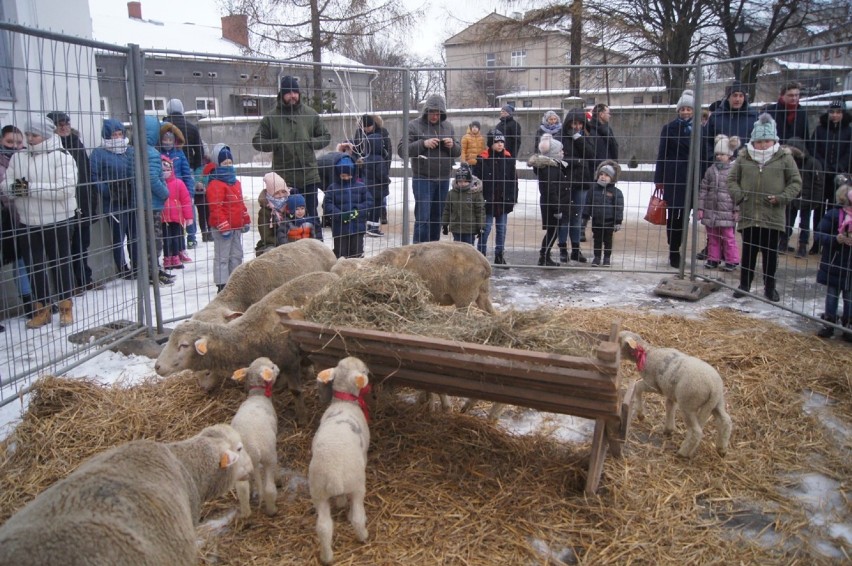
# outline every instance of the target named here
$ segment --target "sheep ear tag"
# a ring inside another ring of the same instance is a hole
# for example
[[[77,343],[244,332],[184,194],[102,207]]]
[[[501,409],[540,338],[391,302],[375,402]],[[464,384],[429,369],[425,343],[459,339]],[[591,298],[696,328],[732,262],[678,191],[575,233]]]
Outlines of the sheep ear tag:
[[[358,389],[362,389],[367,386],[369,380],[368,379],[366,375],[360,374],[355,377],[355,383]]]
[[[274,373],[272,369],[273,368],[264,368],[261,373],[261,377],[264,381],[268,383],[269,382],[274,378]]]
[[[637,345],[637,343],[635,339],[631,337],[627,337],[625,341],[630,348],[632,349],[636,349]]]
[[[229,450],[225,450],[220,457],[219,465],[220,469],[224,469],[229,467],[238,461],[239,457],[239,453]]]
[[[318,373],[317,378],[318,381],[324,383],[330,383],[333,379],[333,369],[329,368],[322,371]]]
[[[196,352],[200,355],[206,355],[208,350],[207,343],[207,338],[200,338],[195,341],[195,346]]]
[[[247,373],[247,368],[240,368],[233,372],[232,379],[238,382],[240,382],[246,377]]]

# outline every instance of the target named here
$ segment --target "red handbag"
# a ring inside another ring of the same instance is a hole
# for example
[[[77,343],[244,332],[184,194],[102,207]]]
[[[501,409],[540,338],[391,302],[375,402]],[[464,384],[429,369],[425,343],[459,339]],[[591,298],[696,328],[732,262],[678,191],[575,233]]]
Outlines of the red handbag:
[[[666,225],[666,215],[667,203],[663,197],[663,190],[660,188],[656,188],[650,200],[644,220],[645,220],[655,225]]]

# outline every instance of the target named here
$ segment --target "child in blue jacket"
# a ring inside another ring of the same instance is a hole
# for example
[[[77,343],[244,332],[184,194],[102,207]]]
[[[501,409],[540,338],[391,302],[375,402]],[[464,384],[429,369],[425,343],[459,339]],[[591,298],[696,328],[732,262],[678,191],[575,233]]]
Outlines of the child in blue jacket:
[[[363,257],[364,243],[368,211],[373,207],[372,198],[364,183],[355,178],[355,163],[349,155],[344,155],[334,164],[335,182],[325,191],[324,204],[324,214],[331,218],[333,241],[333,250],[336,257],[356,258]]]

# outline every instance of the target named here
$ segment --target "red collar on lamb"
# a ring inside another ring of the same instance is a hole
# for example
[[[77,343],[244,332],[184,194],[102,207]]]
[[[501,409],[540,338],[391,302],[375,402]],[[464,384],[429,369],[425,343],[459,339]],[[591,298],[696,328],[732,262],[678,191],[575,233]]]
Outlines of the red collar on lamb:
[[[637,366],[637,368],[640,372],[644,369],[646,362],[646,353],[645,349],[641,346],[638,345],[633,349],[632,354]]]
[[[367,422],[369,423],[370,421],[369,413],[366,401],[366,397],[371,391],[371,385],[369,384],[361,389],[358,396],[353,395],[349,393],[341,391],[334,391],[333,396],[335,398],[347,401],[355,401],[360,407],[364,415]]]
[[[264,386],[251,386],[249,390],[263,389],[265,397],[270,398],[272,397],[272,390],[273,386],[272,382],[266,382]]]

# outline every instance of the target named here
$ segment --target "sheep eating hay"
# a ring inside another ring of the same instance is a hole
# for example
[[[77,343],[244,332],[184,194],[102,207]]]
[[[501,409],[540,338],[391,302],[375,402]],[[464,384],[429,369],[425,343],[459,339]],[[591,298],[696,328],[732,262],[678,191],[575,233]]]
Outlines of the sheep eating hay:
[[[129,565],[133,566],[194,565],[198,563],[196,527],[203,503],[226,493],[235,483],[251,474],[251,460],[243,455],[241,437],[231,426],[221,424],[205,428],[198,435],[183,441],[166,444],[145,440],[134,441],[93,456],[65,478],[52,485],[14,515],[0,529],[0,564],[31,565],[98,566]]]
[[[621,331],[618,338],[623,354],[636,361],[637,367],[643,379],[635,387],[636,418],[643,418],[643,392],[650,391],[663,395],[666,400],[666,420],[664,432],[670,435],[674,430],[674,412],[679,407],[687,424],[686,434],[678,452],[679,456],[690,458],[694,455],[703,435],[703,427],[711,415],[715,416],[717,428],[716,449],[723,457],[727,450],[732,428],[731,417],[726,413],[723,382],[718,372],[704,361],[671,348],[657,348],[651,346],[636,334],[628,331]]]
[[[273,387],[280,370],[269,358],[262,357],[253,361],[249,367],[237,370],[232,377],[236,381],[244,381],[248,396],[239,408],[232,420],[231,424],[240,435],[243,441],[245,451],[251,459],[253,468],[251,484],[258,493],[265,513],[273,516],[277,510],[276,504],[277,492],[275,481],[278,467],[276,442],[278,427],[277,415],[271,400]],[[238,481],[236,485],[240,508],[240,516],[244,518],[250,516],[250,481]]]
[[[331,514],[331,498],[335,499],[338,504],[343,503],[348,495],[350,499],[349,519],[359,541],[364,542],[368,539],[364,501],[366,493],[366,473],[367,455],[370,439],[366,406],[363,395],[368,384],[368,368],[359,358],[347,357],[340,361],[335,368],[322,371],[317,378],[323,384],[331,383],[333,390],[332,404],[325,411],[312,443],[312,455],[308,472],[311,498],[317,513],[317,523],[316,528],[320,544],[320,559],[323,564],[330,564],[333,560],[332,542],[333,530],[333,520]]]

